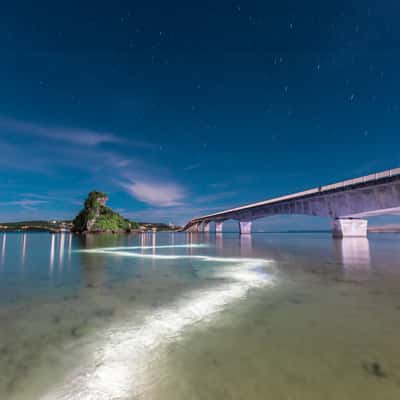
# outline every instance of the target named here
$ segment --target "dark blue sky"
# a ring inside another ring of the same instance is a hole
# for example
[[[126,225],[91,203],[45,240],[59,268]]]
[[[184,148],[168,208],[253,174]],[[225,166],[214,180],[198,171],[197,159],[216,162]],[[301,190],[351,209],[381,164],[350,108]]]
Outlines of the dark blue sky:
[[[9,2],[3,5],[0,17],[0,148],[0,221],[32,218],[71,218],[76,214],[87,192],[95,188],[110,193],[110,206],[135,219],[184,222],[189,218],[216,210],[399,166],[400,162],[400,79],[400,4],[396,1],[249,1],[218,1],[77,2]],[[317,226],[321,221],[299,218],[295,226]],[[283,226],[286,216],[271,221],[271,227]]]

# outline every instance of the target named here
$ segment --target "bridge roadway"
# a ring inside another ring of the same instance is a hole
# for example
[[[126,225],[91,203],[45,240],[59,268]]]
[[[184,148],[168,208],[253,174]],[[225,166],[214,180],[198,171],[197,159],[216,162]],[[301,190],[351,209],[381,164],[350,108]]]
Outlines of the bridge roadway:
[[[301,192],[246,205],[195,218],[188,222],[184,229],[188,232],[209,232],[211,222],[215,222],[215,231],[222,234],[223,222],[229,219],[238,220],[240,234],[250,234],[253,220],[273,215],[284,214],[294,214],[327,217],[333,219],[333,236],[338,237],[367,237],[367,222],[366,217],[379,215],[400,213],[400,168],[398,168],[311,189]]]

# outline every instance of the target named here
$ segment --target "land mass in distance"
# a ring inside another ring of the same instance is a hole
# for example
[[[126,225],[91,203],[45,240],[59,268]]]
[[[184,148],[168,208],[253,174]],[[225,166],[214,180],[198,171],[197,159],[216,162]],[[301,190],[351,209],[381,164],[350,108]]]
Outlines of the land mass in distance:
[[[93,191],[89,193],[83,208],[74,220],[28,221],[0,223],[0,231],[47,231],[52,233],[71,232],[80,234],[85,233],[122,233],[152,231],[176,231],[182,228],[171,224],[142,222],[132,221],[122,216],[107,206],[108,196],[102,192]]]

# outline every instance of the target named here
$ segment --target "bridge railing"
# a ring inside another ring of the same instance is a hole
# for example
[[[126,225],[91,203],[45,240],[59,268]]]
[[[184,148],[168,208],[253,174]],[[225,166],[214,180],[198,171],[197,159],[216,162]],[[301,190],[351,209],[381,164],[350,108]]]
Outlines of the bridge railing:
[[[393,169],[365,176],[358,178],[351,179],[339,182],[334,184],[326,185],[321,187],[321,191],[327,191],[354,185],[379,180],[384,178],[393,176],[400,175],[400,168],[395,168],[397,169]]]

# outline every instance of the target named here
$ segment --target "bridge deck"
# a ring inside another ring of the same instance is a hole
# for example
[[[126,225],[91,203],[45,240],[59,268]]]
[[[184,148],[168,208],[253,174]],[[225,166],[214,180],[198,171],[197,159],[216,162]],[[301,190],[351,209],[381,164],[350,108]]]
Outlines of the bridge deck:
[[[394,179],[400,179],[400,168],[396,168],[373,174],[357,178],[347,180],[332,184],[327,185],[288,195],[270,199],[263,201],[249,204],[215,213],[195,218],[190,221],[188,225],[203,221],[212,220],[222,220],[226,217],[227,220],[232,214],[268,205],[274,205],[291,200],[313,197],[314,196],[333,192],[334,191],[340,191],[352,189],[363,186],[375,185],[379,183]]]

